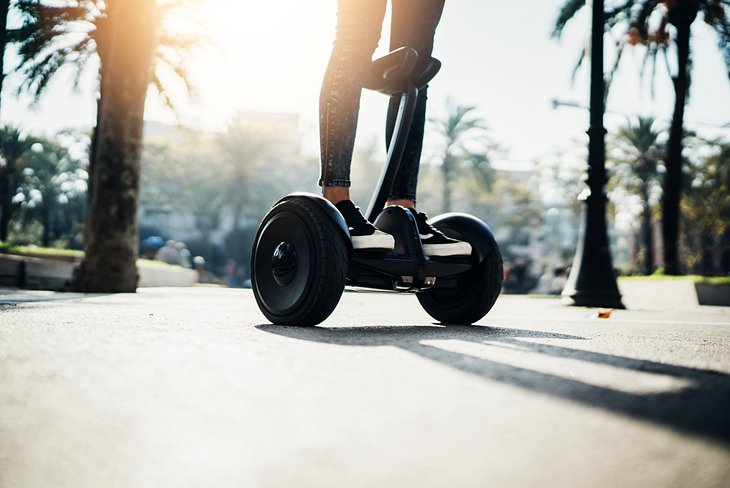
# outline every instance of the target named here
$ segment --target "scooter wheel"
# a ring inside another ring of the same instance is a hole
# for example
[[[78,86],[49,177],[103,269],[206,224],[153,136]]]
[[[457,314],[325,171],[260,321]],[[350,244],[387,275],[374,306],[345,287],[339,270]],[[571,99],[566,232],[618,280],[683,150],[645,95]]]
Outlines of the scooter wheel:
[[[467,325],[476,322],[486,315],[492,308],[501,291],[503,279],[503,259],[497,246],[474,268],[458,277],[458,285],[454,288],[434,289],[421,291],[416,295],[424,310],[433,318],[444,324],[458,324]],[[445,229],[440,229],[452,237],[469,242],[478,237],[462,234],[456,235]]]
[[[316,203],[304,198],[293,198],[275,205],[264,218],[255,238],[251,264],[252,286],[255,298],[262,313],[274,324],[302,326],[313,326],[325,320],[333,311],[340,299],[344,289],[347,270],[348,250],[344,236],[337,226]]]

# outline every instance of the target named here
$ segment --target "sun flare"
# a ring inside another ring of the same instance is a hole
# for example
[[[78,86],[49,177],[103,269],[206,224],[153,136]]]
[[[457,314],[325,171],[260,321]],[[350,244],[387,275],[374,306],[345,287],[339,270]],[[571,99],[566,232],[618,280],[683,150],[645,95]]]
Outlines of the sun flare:
[[[311,104],[315,103],[334,33],[336,1],[303,2],[296,0],[279,0],[272,2],[229,0],[203,0],[201,4],[200,21],[208,39],[198,56],[190,60],[190,68],[202,103],[206,111],[205,117],[226,118],[234,110],[302,112],[311,109]],[[312,96],[305,100],[300,96],[301,90],[292,90],[293,85],[305,85]]]

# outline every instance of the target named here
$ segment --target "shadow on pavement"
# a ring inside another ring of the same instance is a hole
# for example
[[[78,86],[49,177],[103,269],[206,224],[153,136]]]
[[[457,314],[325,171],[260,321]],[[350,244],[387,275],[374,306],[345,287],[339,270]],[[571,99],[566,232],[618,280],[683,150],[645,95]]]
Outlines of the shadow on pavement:
[[[107,293],[84,293],[35,290],[7,289],[0,289],[0,309],[20,306],[32,303],[49,302],[73,300],[105,296],[110,295]]]
[[[326,328],[318,327],[303,328],[265,324],[256,327],[262,331],[294,339],[346,346],[394,346],[475,376],[516,386],[542,394],[578,402],[594,407],[662,425],[688,433],[700,435],[730,445],[730,375],[718,372],[582,350],[562,346],[534,343],[530,339],[553,339],[586,340],[582,337],[557,333],[494,327],[472,326],[403,326]],[[686,381],[687,386],[677,390],[655,393],[633,393],[504,363],[448,350],[426,342],[435,340],[453,340],[481,343],[486,347],[493,346],[495,342],[555,358],[565,358],[638,372],[661,375]]]

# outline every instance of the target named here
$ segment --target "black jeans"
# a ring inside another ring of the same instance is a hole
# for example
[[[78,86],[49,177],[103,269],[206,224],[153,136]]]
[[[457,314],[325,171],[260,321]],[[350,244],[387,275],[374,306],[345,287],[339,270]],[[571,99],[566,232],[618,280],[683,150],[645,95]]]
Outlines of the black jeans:
[[[333,48],[322,86],[320,97],[320,112],[321,186],[350,186],[350,171],[362,88],[367,76],[374,51],[377,47],[387,4],[387,0],[338,0],[337,27]],[[392,6],[391,40],[390,50],[405,46],[414,48],[419,54],[419,63],[427,63],[433,50],[434,34],[442,13],[445,0],[391,0]],[[423,142],[426,113],[427,89],[423,88],[419,93],[412,125],[407,140],[405,152],[389,198],[415,200],[419,166]],[[400,96],[391,97],[386,122],[386,143],[389,145],[394,128]]]

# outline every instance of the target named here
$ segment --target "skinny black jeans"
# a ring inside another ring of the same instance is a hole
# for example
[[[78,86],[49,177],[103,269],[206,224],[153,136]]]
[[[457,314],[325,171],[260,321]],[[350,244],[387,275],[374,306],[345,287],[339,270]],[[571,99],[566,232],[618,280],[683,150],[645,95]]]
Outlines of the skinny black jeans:
[[[388,0],[338,0],[337,27],[332,52],[323,82],[320,97],[320,131],[321,169],[320,186],[351,186],[350,171],[362,89],[367,76],[374,51],[377,47]],[[419,62],[424,69],[432,53],[435,30],[441,17],[445,0],[391,0],[392,17],[390,50],[405,46],[414,48],[419,54]],[[419,91],[413,122],[408,136],[405,151],[389,198],[415,200],[419,167],[423,141],[426,115],[427,87]],[[390,101],[386,121],[386,144],[389,145],[394,129],[400,97],[395,95]]]

